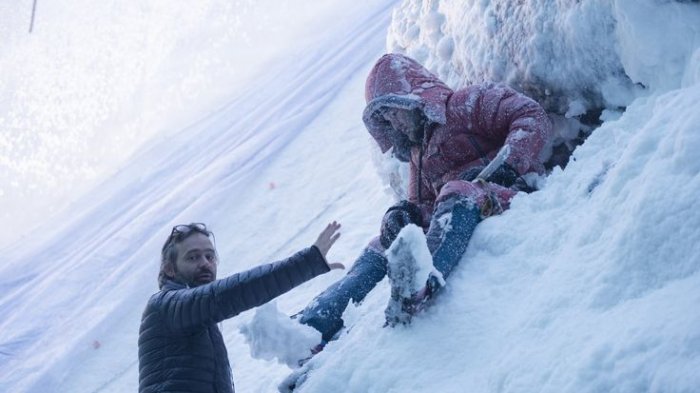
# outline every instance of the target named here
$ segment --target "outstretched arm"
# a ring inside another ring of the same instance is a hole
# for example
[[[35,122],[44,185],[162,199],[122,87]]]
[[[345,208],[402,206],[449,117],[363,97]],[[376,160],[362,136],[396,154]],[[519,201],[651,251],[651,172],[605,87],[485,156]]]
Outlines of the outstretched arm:
[[[336,267],[336,263],[329,265],[325,259],[325,255],[338,238],[340,224],[332,223],[320,234],[314,246],[302,250],[284,260],[258,266],[254,268],[199,287],[168,291],[162,294],[161,310],[170,328],[175,331],[186,332],[230,318],[244,311],[261,305],[305,282]]]

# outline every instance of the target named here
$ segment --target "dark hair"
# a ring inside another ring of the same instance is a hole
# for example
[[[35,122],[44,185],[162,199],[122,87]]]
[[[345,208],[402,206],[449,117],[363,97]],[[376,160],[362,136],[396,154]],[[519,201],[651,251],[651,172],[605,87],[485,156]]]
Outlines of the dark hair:
[[[168,265],[172,265],[174,269],[178,254],[176,245],[180,243],[195,233],[199,233],[209,237],[213,237],[213,233],[206,228],[205,224],[199,223],[192,223],[185,225],[178,225],[173,228],[171,233],[166,240],[162,248],[160,268],[158,279],[159,288],[162,289],[166,281],[169,277],[166,275],[165,270]]]

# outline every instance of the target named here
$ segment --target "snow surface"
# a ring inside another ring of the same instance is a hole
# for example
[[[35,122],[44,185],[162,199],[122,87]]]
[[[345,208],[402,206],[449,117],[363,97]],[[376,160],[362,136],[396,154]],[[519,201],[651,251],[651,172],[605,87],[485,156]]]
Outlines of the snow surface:
[[[156,287],[159,248],[174,224],[203,220],[216,232],[221,276],[285,256],[311,243],[329,220],[339,219],[344,234],[328,256],[349,266],[378,228],[383,211],[394,201],[386,185],[394,164],[373,165],[377,153],[362,124],[364,77],[375,60],[388,48],[414,55],[455,86],[487,78],[508,83],[544,99],[549,109],[573,122],[585,110],[601,108],[603,123],[576,152],[565,170],[555,169],[539,192],[515,197],[510,210],[479,224],[462,263],[451,274],[441,300],[406,327],[382,329],[389,287],[384,280],[359,307],[347,309],[354,328],[311,360],[314,370],[299,392],[696,392],[700,383],[700,216],[696,201],[700,186],[700,110],[700,4],[665,0],[593,0],[584,2],[498,1],[340,1],[326,4],[317,12],[299,2],[237,2],[259,18],[243,18],[244,30],[222,36],[236,14],[223,0],[176,6],[164,1],[148,7],[137,1],[100,5],[78,1],[39,4],[34,34],[21,37],[31,6],[0,3],[4,15],[14,15],[0,24],[4,38],[0,53],[1,199],[6,243],[0,274],[0,378],[0,392],[120,392],[137,390],[136,344],[141,311]],[[272,392],[290,370],[277,362],[253,359],[240,329],[253,319],[252,311],[222,323],[238,392]],[[241,80],[227,67],[240,64],[240,55],[225,51],[245,31],[255,47],[271,37],[283,37],[286,44],[251,62],[254,66]],[[275,301],[281,311],[291,315],[344,273],[335,271],[301,286]],[[255,28],[266,15],[289,30],[256,34]],[[60,203],[77,201],[49,218],[47,208],[54,194]],[[11,225],[24,220],[41,225],[29,233],[29,225]],[[93,172],[92,190],[82,181]]]

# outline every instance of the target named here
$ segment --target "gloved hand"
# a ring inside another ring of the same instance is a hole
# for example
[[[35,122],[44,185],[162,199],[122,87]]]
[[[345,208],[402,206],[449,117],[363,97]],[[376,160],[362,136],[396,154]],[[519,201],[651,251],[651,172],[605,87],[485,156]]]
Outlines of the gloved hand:
[[[494,171],[488,178],[484,179],[489,182],[499,184],[506,187],[511,187],[519,177],[518,173],[507,163],[504,163]],[[480,173],[484,170],[485,166],[476,166],[468,169],[460,175],[460,179],[466,181],[474,181]]]
[[[529,193],[536,191],[537,191],[537,188],[531,186],[521,177],[520,176],[510,188],[515,190],[518,191]]]
[[[532,187],[520,176],[517,173],[510,165],[504,163],[502,167],[500,167],[485,180],[487,181],[505,186],[506,186],[514,176],[515,180],[509,185],[506,187],[519,191],[529,193],[537,190],[536,188]],[[476,166],[468,169],[460,175],[459,179],[466,181],[474,181],[485,167],[483,166]]]
[[[477,176],[481,173],[485,167],[483,166],[475,166],[466,170],[460,175],[459,179],[461,180],[468,181],[470,182],[475,180]]]
[[[422,227],[422,214],[419,207],[415,204],[404,200],[389,208],[383,217],[380,232],[380,241],[383,247],[388,249],[395,239],[402,228],[411,223]]]
[[[505,187],[511,187],[520,177],[517,171],[508,164],[504,162],[489,176],[485,180],[489,182],[501,185]]]

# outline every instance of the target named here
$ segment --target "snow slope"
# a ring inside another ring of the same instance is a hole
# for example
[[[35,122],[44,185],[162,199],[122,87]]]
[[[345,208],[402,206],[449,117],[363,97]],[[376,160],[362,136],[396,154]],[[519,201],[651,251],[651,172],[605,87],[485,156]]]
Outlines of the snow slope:
[[[370,212],[380,210],[391,201],[382,189],[369,158],[369,139],[361,123],[363,79],[373,60],[381,54],[392,2],[372,2],[356,9],[348,2],[319,10],[313,26],[295,26],[315,33],[266,62],[265,69],[231,101],[177,132],[152,138],[124,167],[59,215],[3,251],[6,261],[0,269],[0,314],[7,316],[0,321],[0,392],[135,391],[137,384],[136,342],[143,303],[156,289],[159,249],[174,223],[204,221],[215,231],[222,260],[221,274],[229,274],[285,255],[311,244],[326,222],[339,217],[347,227],[367,234],[376,219]],[[287,370],[277,365],[267,366],[251,361],[238,329],[243,317],[224,327],[240,391],[269,391],[265,383],[275,386],[274,380],[261,380],[260,367],[281,378]],[[295,307],[300,307],[316,292],[338,277],[327,277],[325,282],[317,282],[309,293],[295,292]],[[338,252],[356,252],[359,248],[350,235]],[[347,157],[358,156],[351,166]],[[350,202],[364,200],[361,206]],[[329,34],[316,35],[322,29]]]
[[[0,228],[0,245],[6,245],[98,184],[122,165],[140,146],[153,137],[166,137],[237,97],[273,56],[277,59],[293,57],[319,40],[318,31],[350,5],[345,2],[319,2],[312,4],[298,0],[239,0],[235,1],[203,0],[194,4],[153,1],[146,3],[131,0],[94,3],[88,0],[67,0],[59,3],[38,1],[33,32],[28,34],[33,0],[0,1],[0,27],[2,46],[0,54],[0,203],[3,207],[0,216],[4,221],[24,223],[20,228]]]
[[[453,274],[439,303],[407,328],[377,330],[383,317],[376,310],[386,304],[386,295],[374,295],[360,307],[366,311],[347,336],[312,360],[317,368],[301,392],[341,391],[366,392],[440,391],[445,392],[695,392],[700,385],[700,312],[697,307],[700,296],[700,217],[695,196],[700,188],[698,151],[700,82],[700,5],[658,1],[526,2],[406,2],[395,12],[389,42],[394,49],[421,57],[448,80],[478,80],[481,73],[519,87],[523,77],[560,87],[550,91],[556,103],[573,97],[584,109],[603,104],[606,120],[574,154],[574,159],[564,171],[556,169],[539,193],[516,197],[509,212],[487,220],[478,227],[459,270]],[[571,101],[563,107],[549,106],[569,118],[579,114]],[[605,98],[610,95],[627,98],[625,113],[613,113],[621,103]],[[582,81],[597,87],[601,102],[580,85]],[[553,34],[541,26],[555,26],[565,34]],[[463,58],[470,58],[475,67],[459,67]],[[646,85],[636,93],[623,85]],[[455,42],[453,52],[445,50],[446,40]],[[502,48],[520,52],[503,58]],[[491,67],[501,68],[502,74],[493,74]],[[512,42],[533,44],[522,47]]]
[[[569,122],[593,107],[605,108],[605,122],[587,140],[564,171],[555,169],[540,192],[515,198],[510,211],[482,222],[461,265],[453,272],[440,302],[407,327],[381,329],[389,289],[383,281],[358,308],[348,309],[355,327],[311,361],[315,368],[301,392],[524,392],[541,391],[564,392],[693,392],[700,386],[700,288],[700,217],[694,200],[700,187],[698,173],[700,74],[700,5],[652,0],[636,1],[543,2],[531,0],[514,9],[506,1],[405,1],[391,13],[392,1],[333,3],[297,31],[325,31],[298,42],[248,80],[237,81],[236,93],[217,109],[167,107],[161,112],[192,120],[187,128],[168,126],[144,138],[128,162],[113,158],[120,169],[57,216],[3,249],[5,262],[0,271],[0,347],[0,392],[135,392],[138,376],[136,350],[140,312],[156,285],[159,249],[173,224],[203,220],[215,231],[222,262],[221,276],[286,255],[311,243],[328,220],[340,219],[344,233],[329,257],[349,265],[377,228],[384,209],[394,201],[372,163],[374,148],[362,125],[364,76],[385,47],[417,56],[455,86],[488,77],[523,88],[540,82],[555,85],[551,108]],[[284,365],[252,358],[240,330],[254,316],[250,311],[222,324],[239,392],[270,392],[290,370]],[[291,315],[343,273],[336,272],[308,283],[277,300],[277,308]],[[491,71],[500,49],[515,38],[520,51]],[[156,86],[179,79],[166,68]],[[222,102],[223,88],[202,100],[209,103]],[[161,16],[163,25],[173,24],[188,8],[173,16]],[[147,93],[136,89],[122,94],[125,100]],[[18,197],[11,208],[32,208]],[[581,91],[586,81],[601,90]],[[62,138],[61,130],[49,127],[47,133]],[[112,126],[118,129],[126,123],[118,117]],[[18,113],[33,122],[32,111]],[[107,44],[119,42],[109,34]]]

